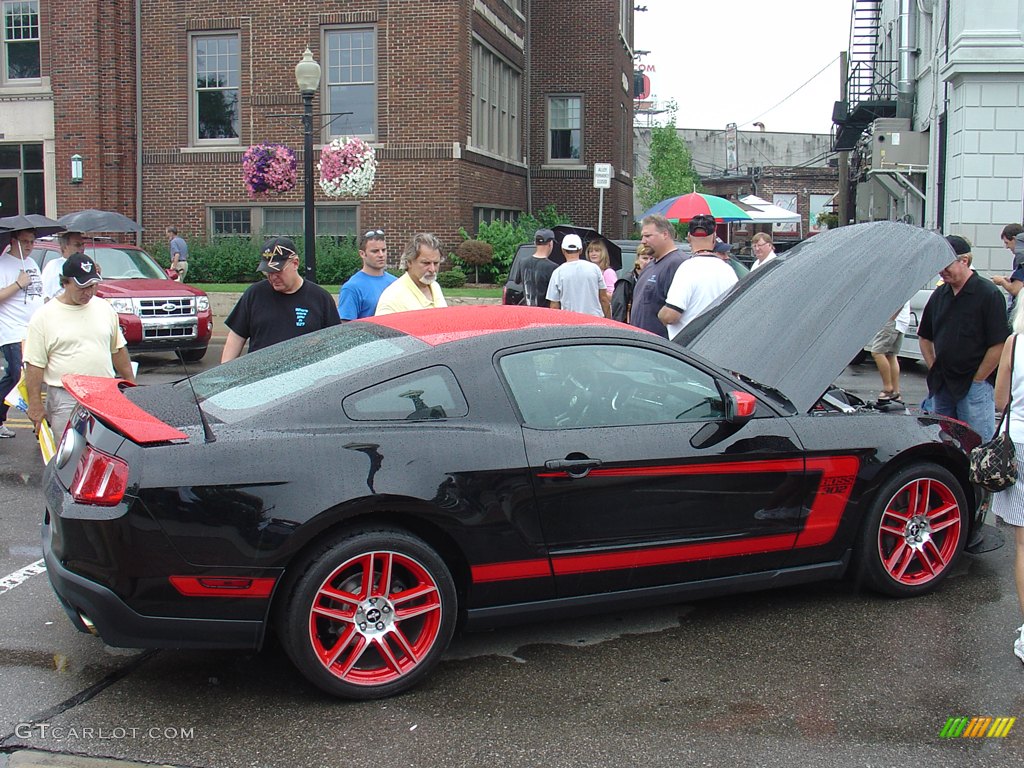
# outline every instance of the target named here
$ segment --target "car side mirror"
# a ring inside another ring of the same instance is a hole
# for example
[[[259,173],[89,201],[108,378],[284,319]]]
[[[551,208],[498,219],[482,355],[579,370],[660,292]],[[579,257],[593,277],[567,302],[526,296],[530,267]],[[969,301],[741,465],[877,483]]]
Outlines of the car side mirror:
[[[731,424],[736,425],[741,425],[746,423],[755,415],[757,402],[755,397],[749,393],[738,391],[732,391],[727,393],[726,400],[726,421]]]

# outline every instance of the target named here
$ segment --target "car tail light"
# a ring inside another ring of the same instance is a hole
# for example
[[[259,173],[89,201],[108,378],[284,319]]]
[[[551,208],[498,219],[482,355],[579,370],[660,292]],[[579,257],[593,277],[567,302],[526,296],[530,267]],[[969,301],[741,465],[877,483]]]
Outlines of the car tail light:
[[[102,506],[114,506],[121,502],[127,487],[129,469],[126,462],[95,449],[87,445],[81,456],[71,484],[70,491],[76,502]]]

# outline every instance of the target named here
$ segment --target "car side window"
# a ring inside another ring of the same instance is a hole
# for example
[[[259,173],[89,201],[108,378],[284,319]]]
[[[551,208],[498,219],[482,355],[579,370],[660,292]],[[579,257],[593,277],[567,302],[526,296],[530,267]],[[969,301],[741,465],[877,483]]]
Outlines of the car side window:
[[[725,417],[725,403],[715,378],[686,362],[652,349],[610,344],[595,344],[531,350],[503,356],[499,364],[526,427],[542,429],[616,426],[717,420]]]
[[[453,373],[448,368],[438,366],[375,385],[346,397],[341,405],[348,418],[358,421],[377,420],[400,420],[417,421],[467,416],[468,406]]]

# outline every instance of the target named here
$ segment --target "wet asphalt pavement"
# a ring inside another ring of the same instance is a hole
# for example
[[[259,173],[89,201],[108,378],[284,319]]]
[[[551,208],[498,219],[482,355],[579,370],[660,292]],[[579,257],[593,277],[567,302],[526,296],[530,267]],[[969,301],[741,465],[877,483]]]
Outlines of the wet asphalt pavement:
[[[906,602],[884,599],[845,583],[827,583],[564,622],[550,622],[457,638],[441,667],[411,694],[370,704],[333,701],[302,681],[275,643],[259,654],[117,650],[73,630],[51,592],[45,574],[19,571],[39,559],[40,466],[27,425],[15,423],[17,439],[0,441],[0,605],[0,766],[108,766],[79,758],[109,758],[171,765],[228,768],[263,766],[532,766],[1012,766],[1024,761],[1024,719],[1004,738],[941,739],[939,733],[950,716],[1024,716],[1024,667],[1011,653],[1013,630],[1020,622],[1012,580],[1012,545],[981,556],[967,556],[935,594]],[[867,399],[877,393],[878,377],[870,363],[848,369],[839,383]],[[173,365],[158,359],[143,362],[142,381],[177,378]],[[908,403],[923,396],[923,369],[913,369],[903,379]]]

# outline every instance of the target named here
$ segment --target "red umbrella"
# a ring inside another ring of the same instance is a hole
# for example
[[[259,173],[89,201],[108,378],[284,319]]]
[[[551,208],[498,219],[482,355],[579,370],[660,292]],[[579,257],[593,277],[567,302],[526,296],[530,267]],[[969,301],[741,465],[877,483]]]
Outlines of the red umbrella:
[[[640,218],[650,215],[659,214],[673,221],[688,221],[698,214],[710,214],[719,222],[746,220],[751,218],[741,205],[721,197],[699,193],[691,193],[666,199],[656,204],[643,213]]]

